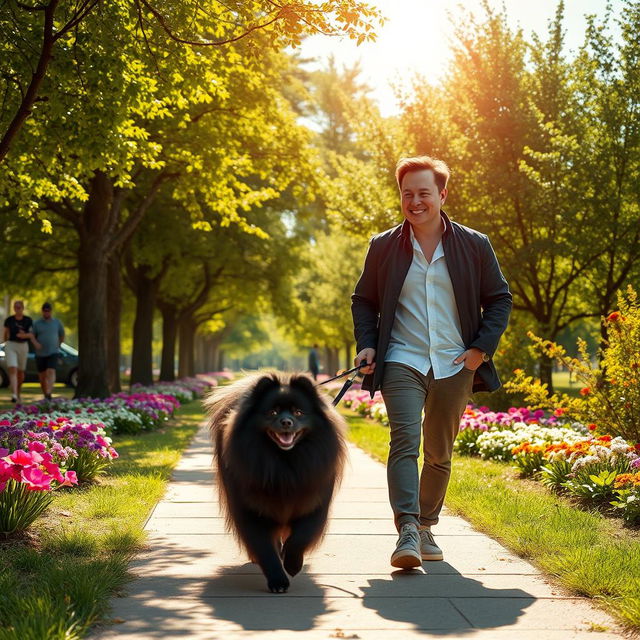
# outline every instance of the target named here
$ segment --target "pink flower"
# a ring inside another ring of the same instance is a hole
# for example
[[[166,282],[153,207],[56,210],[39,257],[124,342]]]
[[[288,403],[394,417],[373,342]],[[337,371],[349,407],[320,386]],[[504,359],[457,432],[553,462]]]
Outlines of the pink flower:
[[[27,466],[36,465],[41,463],[43,459],[41,455],[37,452],[26,452],[22,450],[18,450],[9,456],[9,460],[15,464],[23,466]]]
[[[46,452],[46,448],[44,444],[38,441],[32,441],[28,443],[28,447],[29,451],[34,451],[40,453]]]
[[[21,479],[27,486],[31,490],[43,491],[51,489],[51,482],[53,478],[47,474],[46,474],[39,468],[35,466],[25,468],[21,470]]]
[[[52,477],[54,479],[59,483],[63,483],[64,481],[63,475],[61,473],[58,465],[52,462],[48,461],[43,461],[42,465],[45,469]]]
[[[70,470],[70,471],[65,472],[63,481],[61,482],[60,486],[70,486],[74,484],[77,485],[78,483],[77,476],[75,471]]]
[[[13,466],[4,460],[0,458],[0,481],[5,481],[12,477]]]

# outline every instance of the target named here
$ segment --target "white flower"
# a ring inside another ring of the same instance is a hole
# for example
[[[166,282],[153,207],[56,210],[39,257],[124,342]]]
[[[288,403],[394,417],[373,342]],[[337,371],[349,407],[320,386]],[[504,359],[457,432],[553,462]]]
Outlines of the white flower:
[[[578,457],[572,465],[571,471],[574,472],[588,465],[593,464],[600,462],[600,460],[597,456],[591,455],[586,456]],[[571,457],[573,458],[573,454]]]
[[[611,457],[611,451],[606,447],[596,445],[590,448],[590,452],[595,456],[601,461],[608,461]]]

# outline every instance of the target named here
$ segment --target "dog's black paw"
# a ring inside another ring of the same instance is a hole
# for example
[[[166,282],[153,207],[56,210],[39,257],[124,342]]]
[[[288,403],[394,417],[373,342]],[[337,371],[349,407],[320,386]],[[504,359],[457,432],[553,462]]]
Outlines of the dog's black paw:
[[[268,578],[268,587],[270,592],[275,593],[286,593],[289,587],[290,582],[286,575],[282,574],[282,576]]]
[[[284,551],[283,564],[285,569],[290,576],[294,576],[302,570],[303,562],[303,551],[298,549],[294,549],[285,545]]]

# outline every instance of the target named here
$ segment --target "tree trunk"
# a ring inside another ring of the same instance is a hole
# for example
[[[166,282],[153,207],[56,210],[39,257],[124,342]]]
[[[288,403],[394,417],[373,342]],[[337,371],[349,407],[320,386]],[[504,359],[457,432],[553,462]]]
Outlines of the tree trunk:
[[[131,276],[135,287],[136,305],[136,312],[133,331],[133,341],[131,375],[131,384],[151,385],[153,380],[152,344],[153,336],[153,318],[158,285],[157,281],[146,276],[149,268],[145,265],[137,267]]]
[[[209,337],[204,343],[204,348],[203,352],[204,356],[203,361],[203,366],[201,372],[209,372],[214,370],[214,366],[215,346],[214,341]]]
[[[111,393],[117,393],[121,391],[120,372],[121,344],[120,328],[122,304],[122,286],[120,264],[120,254],[117,252],[112,255],[108,265],[107,308],[107,337],[108,383]]]
[[[195,374],[194,361],[194,339],[197,326],[190,314],[180,318],[178,327],[179,337],[179,358],[178,375],[180,378],[193,376]]]
[[[210,363],[210,367],[207,372],[211,372],[220,371],[219,365],[222,355],[222,351],[219,344],[212,342],[211,346]]]
[[[547,384],[547,387],[550,394],[554,393],[552,377],[553,365],[553,360],[546,355],[542,354],[539,358],[540,375],[540,379],[543,384]]]
[[[220,331],[209,335],[207,340],[208,346],[208,353],[207,372],[218,371],[222,370],[222,364],[224,357],[221,349],[221,345],[224,341],[232,332],[236,322],[228,322]]]
[[[175,354],[178,324],[177,323],[177,311],[175,305],[163,304],[159,306],[162,316],[162,349],[160,373],[160,380],[165,381],[175,381]]]
[[[108,253],[110,212],[113,199],[113,186],[106,174],[97,171],[91,181],[89,197],[84,209],[78,248],[78,268],[79,272],[78,293],[78,323],[79,365],[78,386],[76,390],[76,397],[108,397],[109,391],[107,368],[107,278],[109,257]]]
[[[330,377],[336,375],[336,373],[340,367],[339,362],[339,349],[335,347],[325,347],[325,362],[324,373],[328,374]]]
[[[351,369],[353,366],[353,359],[352,355],[353,353],[352,348],[352,344],[350,340],[345,340],[345,369]]]
[[[194,341],[194,371],[199,373],[204,371],[205,366],[207,343],[202,336],[196,334]]]

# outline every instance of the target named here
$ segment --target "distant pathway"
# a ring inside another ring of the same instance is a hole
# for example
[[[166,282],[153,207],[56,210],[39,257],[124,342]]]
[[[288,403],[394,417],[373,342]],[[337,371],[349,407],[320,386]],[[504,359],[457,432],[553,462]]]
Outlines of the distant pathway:
[[[184,454],[167,492],[148,521],[149,549],[138,557],[131,568],[138,578],[129,585],[127,597],[112,600],[114,625],[93,635],[98,639],[220,639],[359,638],[363,640],[446,637],[485,640],[605,640],[622,637],[615,623],[586,599],[571,597],[547,583],[541,573],[488,537],[473,530],[465,520],[445,514],[435,531],[446,561],[424,564],[424,571],[405,572],[392,570],[388,559],[397,539],[387,498],[385,467],[352,445],[346,478],[334,504],[329,531],[323,543],[307,560],[301,574],[293,578],[288,595],[270,594],[258,567],[247,562],[223,527],[212,482],[211,450],[204,426]]]

